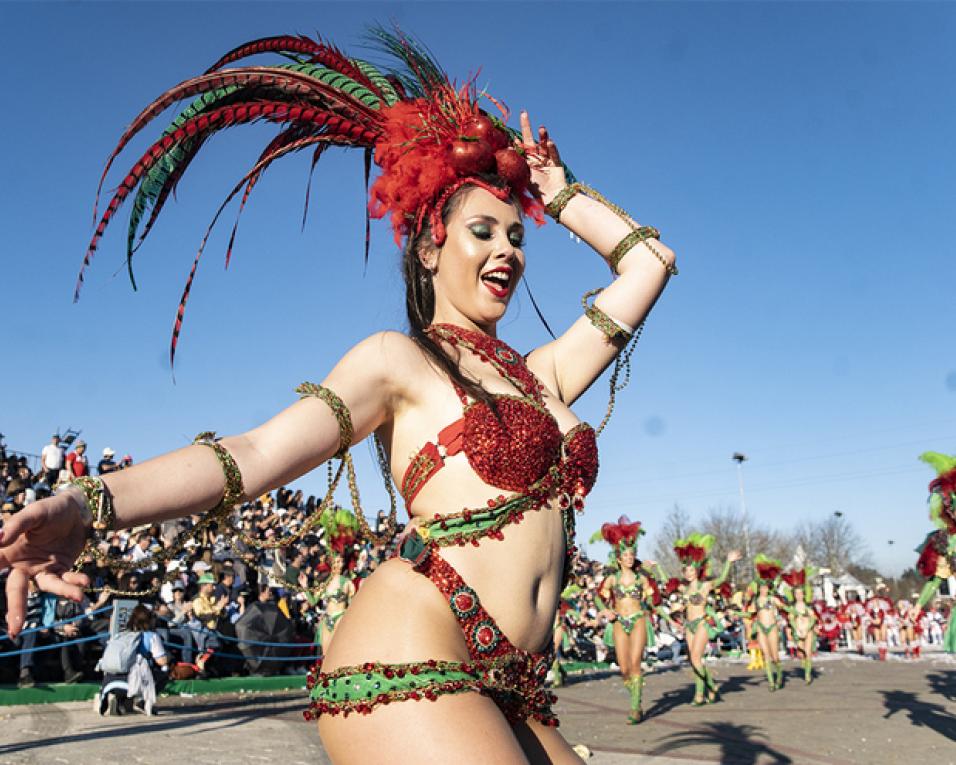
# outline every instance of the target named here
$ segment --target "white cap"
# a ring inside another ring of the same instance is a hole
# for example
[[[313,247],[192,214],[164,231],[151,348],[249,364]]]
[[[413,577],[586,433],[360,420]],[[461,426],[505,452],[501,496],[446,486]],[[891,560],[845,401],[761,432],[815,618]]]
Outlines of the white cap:
[[[115,453],[111,448],[107,447],[103,449],[103,456],[106,457],[112,457],[116,454]]]

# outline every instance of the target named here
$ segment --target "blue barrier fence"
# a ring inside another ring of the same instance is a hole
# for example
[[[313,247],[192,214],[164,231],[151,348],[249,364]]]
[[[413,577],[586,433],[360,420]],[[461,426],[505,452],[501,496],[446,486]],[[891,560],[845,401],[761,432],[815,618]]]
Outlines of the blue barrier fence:
[[[68,641],[63,641],[41,646],[37,646],[30,649],[23,649],[5,652],[0,653],[0,657],[4,657],[50,650],[61,648],[65,646],[89,642],[100,639],[109,634],[105,631],[91,636],[75,639]]]
[[[19,634],[24,635],[42,631],[83,620],[102,613],[113,610],[113,606],[109,605],[89,613],[85,613],[81,615],[45,626],[40,626],[21,631]],[[5,632],[0,635],[0,641],[8,639],[8,633]]]

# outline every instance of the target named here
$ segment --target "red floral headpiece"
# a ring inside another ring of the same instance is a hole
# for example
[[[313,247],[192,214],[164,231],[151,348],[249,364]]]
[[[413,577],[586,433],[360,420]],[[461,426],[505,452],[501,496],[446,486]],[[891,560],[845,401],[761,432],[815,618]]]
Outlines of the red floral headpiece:
[[[798,569],[785,572],[782,576],[783,581],[793,588],[804,587],[806,580],[805,569]],[[774,576],[767,578],[776,578]]]
[[[774,563],[755,563],[755,569],[758,579],[759,579],[765,582],[770,582],[776,579],[779,575],[781,571],[781,565]]]
[[[669,596],[678,590],[680,586],[681,582],[680,578],[674,577],[669,578],[664,587],[664,595]]]
[[[605,541],[617,550],[629,547],[636,550],[638,537],[645,533],[641,528],[641,522],[631,522],[627,515],[621,515],[616,523],[604,523],[601,527],[601,535]]]
[[[206,141],[225,128],[266,120],[281,128],[217,211],[195,258],[178,307],[169,353],[172,364],[196,269],[210,232],[228,202],[241,192],[240,214],[253,187],[272,163],[285,155],[308,149],[312,154],[312,168],[330,146],[364,149],[367,186],[373,158],[383,171],[371,186],[367,215],[378,219],[389,215],[397,241],[421,231],[427,217],[436,245],[446,241],[440,212],[452,194],[467,184],[477,185],[502,200],[517,199],[524,213],[543,225],[544,208],[531,181],[530,166],[514,142],[519,134],[479,108],[479,99],[484,96],[505,120],[509,114],[502,104],[476,89],[474,78],[458,88],[420,45],[401,34],[372,29],[379,47],[398,60],[402,68],[381,70],[366,60],[348,57],[332,45],[300,36],[267,37],[238,46],[214,63],[205,73],[180,83],[149,104],[128,127],[108,160],[100,182],[101,190],[114,160],[138,133],[169,107],[185,101],[178,116],[127,172],[101,215],[78,276],[74,299],[78,298],[86,270],[108,225],[127,198],[134,197],[127,238],[127,266],[132,281],[132,255],[145,238],[188,167]],[[231,63],[259,54],[277,54],[282,58],[276,64],[227,67]],[[238,222],[238,215],[225,256],[228,266]],[[367,216],[365,257],[367,261],[370,229]],[[487,181],[492,175],[504,185]]]
[[[916,565],[917,569],[922,576],[929,578],[936,576],[939,559],[947,555],[947,535],[945,531],[940,530],[930,533],[921,546],[919,558]]]
[[[956,535],[956,467],[934,478],[929,484],[929,493],[939,495],[940,501],[941,519],[950,534]]]

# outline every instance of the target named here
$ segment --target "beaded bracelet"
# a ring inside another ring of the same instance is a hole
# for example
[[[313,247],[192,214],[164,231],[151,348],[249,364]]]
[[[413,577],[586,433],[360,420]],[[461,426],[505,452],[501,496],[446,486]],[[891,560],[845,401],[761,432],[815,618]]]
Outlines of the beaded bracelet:
[[[573,197],[580,193],[582,186],[578,183],[574,183],[567,186],[557,193],[553,199],[545,206],[546,213],[556,221],[558,221],[561,213]]]
[[[214,516],[227,515],[238,504],[242,501],[244,490],[241,473],[237,464],[231,454],[216,438],[216,433],[207,431],[201,433],[194,439],[193,444],[209,447],[213,450],[222,468],[225,480],[224,493],[221,501],[209,513]]]
[[[340,448],[334,456],[343,457],[348,451],[352,443],[354,429],[349,410],[341,398],[330,389],[310,382],[304,382],[294,390],[301,398],[312,397],[320,398],[328,405],[339,424],[340,440]]]
[[[91,528],[93,532],[101,533],[112,529],[115,519],[115,512],[113,506],[111,494],[100,477],[84,476],[73,479],[67,485],[77,487],[83,493],[85,505],[91,517]]]
[[[582,305],[586,316],[591,321],[592,325],[605,334],[608,343],[612,343],[622,338],[625,344],[630,341],[634,333],[624,327],[595,305],[588,303],[589,298],[596,296],[603,290],[596,289],[588,292],[582,297]]]

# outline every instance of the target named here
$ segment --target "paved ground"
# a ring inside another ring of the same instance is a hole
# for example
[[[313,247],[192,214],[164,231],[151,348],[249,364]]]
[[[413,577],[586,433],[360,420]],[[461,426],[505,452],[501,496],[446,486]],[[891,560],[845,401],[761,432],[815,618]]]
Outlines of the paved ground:
[[[648,676],[645,707],[648,718],[639,726],[625,726],[626,694],[618,678],[607,674],[575,678],[558,693],[562,731],[572,743],[583,743],[594,752],[589,765],[684,765],[693,762],[763,765],[796,763],[850,765],[926,763],[932,765],[956,764],[956,659],[940,656],[912,664],[892,660],[884,663],[850,657],[818,662],[818,675],[813,685],[807,688],[791,664],[787,687],[773,695],[767,692],[764,675],[748,672],[742,664],[718,663],[714,666],[724,688],[723,702],[702,708],[689,707],[691,692],[688,670],[665,670]],[[158,717],[100,718],[88,702],[0,708],[0,765],[179,763],[242,765],[328,763],[312,725],[302,722],[303,696],[299,692],[164,699]]]

